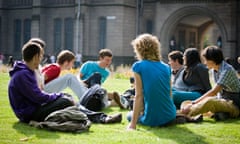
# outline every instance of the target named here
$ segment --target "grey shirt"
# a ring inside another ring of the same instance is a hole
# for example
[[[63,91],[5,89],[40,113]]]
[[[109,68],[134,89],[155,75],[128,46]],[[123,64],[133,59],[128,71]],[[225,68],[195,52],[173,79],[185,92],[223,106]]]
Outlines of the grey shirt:
[[[188,69],[185,69],[181,71],[177,77],[175,77],[175,81],[173,84],[173,88],[177,89],[175,90],[190,91],[196,91],[201,93],[202,94],[208,91],[211,87],[210,83],[208,70],[205,65],[199,63],[194,66]]]

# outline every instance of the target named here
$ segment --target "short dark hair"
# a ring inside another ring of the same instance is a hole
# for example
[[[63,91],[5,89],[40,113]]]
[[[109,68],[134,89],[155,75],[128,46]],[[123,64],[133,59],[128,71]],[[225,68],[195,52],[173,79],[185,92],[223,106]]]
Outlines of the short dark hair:
[[[180,64],[182,65],[183,63],[183,53],[180,51],[177,50],[170,52],[168,55],[169,58],[175,61],[177,60],[179,63]]]
[[[216,63],[217,65],[221,63],[224,59],[224,57],[222,51],[219,47],[212,45],[213,46],[209,46],[204,49],[202,53],[202,55],[206,60],[210,60]]]
[[[28,41],[30,42],[34,42],[40,44],[42,48],[45,48],[46,46],[46,44],[42,39],[38,38],[32,38]]]
[[[184,55],[186,58],[185,66],[186,65],[188,67],[189,67],[196,65],[194,64],[201,63],[200,55],[198,49],[196,48],[189,48],[185,50]]]
[[[40,52],[44,50],[43,49],[40,44],[33,42],[27,42],[22,48],[22,52],[23,60],[27,62],[30,62],[33,58],[35,55],[39,55],[42,53]]]
[[[75,60],[75,56],[74,53],[68,50],[64,50],[60,52],[57,57],[57,63],[61,65],[62,64],[66,61],[69,62],[73,60],[74,58]]]
[[[104,58],[105,56],[112,57],[113,55],[111,50],[109,49],[101,49],[99,52],[99,56],[100,58]]]

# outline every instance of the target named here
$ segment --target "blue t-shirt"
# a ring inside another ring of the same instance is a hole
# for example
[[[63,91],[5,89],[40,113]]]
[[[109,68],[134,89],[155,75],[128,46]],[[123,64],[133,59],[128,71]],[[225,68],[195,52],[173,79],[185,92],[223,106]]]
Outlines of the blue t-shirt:
[[[170,95],[171,88],[170,84],[171,78],[171,70],[169,66],[163,62],[156,62],[145,60],[141,60],[143,61],[136,61],[132,67],[133,71],[141,76],[143,88],[144,106],[144,113],[139,118],[139,122],[145,125],[154,126],[158,126],[163,125],[176,118],[176,108]]]
[[[101,74],[102,78],[101,79],[101,83],[102,83],[106,80],[110,73],[110,71],[106,68],[104,68],[100,67],[97,61],[88,61],[82,65],[80,69],[80,73],[83,75],[81,79],[84,80],[88,79],[91,75],[97,72]]]

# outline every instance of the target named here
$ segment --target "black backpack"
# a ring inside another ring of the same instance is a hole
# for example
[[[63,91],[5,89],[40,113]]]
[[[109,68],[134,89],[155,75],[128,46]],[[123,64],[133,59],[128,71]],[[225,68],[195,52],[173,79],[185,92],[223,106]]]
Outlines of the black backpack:
[[[96,84],[94,85],[87,90],[83,95],[82,99],[80,100],[80,104],[84,106],[88,109],[94,111],[99,111],[103,109],[104,107],[103,99],[106,95],[107,94],[106,90],[99,85],[100,84]]]
[[[123,104],[125,108],[132,110],[133,110],[133,106],[135,93],[135,89],[130,89],[126,90],[120,97],[120,100],[122,104]]]

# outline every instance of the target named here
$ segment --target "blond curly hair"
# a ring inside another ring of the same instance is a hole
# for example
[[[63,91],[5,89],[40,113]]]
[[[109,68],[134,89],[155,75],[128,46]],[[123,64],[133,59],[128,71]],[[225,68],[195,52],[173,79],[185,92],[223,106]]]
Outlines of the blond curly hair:
[[[157,37],[150,34],[141,34],[135,39],[131,42],[131,44],[133,47],[134,51],[136,54],[136,58],[139,60],[143,60],[160,61],[161,59],[160,46],[161,46],[159,41]]]

